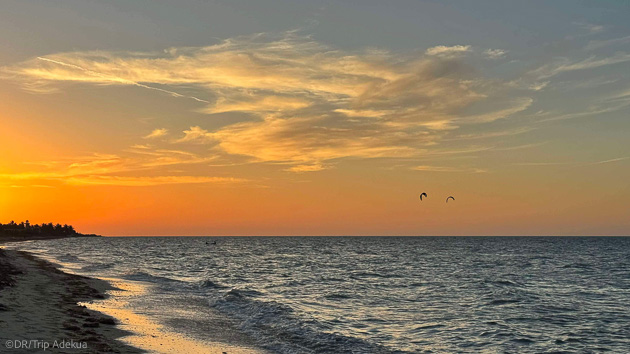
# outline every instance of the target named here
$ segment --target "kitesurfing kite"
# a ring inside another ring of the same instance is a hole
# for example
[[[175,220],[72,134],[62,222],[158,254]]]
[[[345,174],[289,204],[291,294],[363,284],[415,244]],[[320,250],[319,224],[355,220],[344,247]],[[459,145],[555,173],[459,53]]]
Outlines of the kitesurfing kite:
[[[420,194],[420,200],[422,201],[423,200],[423,196],[426,197],[427,197],[427,194],[424,192]]]
[[[447,197],[446,202],[447,204],[449,199],[455,200],[454,197],[451,196]]]

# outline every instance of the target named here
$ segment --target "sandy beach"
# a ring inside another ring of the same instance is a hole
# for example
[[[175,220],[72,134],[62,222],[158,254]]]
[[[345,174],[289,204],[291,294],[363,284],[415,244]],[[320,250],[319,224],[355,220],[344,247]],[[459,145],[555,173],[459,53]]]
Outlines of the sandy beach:
[[[126,298],[143,291],[142,285],[124,282],[114,279],[97,279],[64,272],[55,265],[28,252],[0,249],[0,352],[31,353],[47,352],[60,353],[187,353],[245,354],[265,352],[248,345],[241,345],[246,340],[236,332],[227,330],[228,324],[215,326],[206,332],[212,340],[203,342],[172,332],[157,323],[127,307]],[[17,240],[0,238],[0,244]],[[226,321],[216,317],[214,323]]]
[[[0,250],[0,331],[1,335],[0,352],[54,352],[99,353],[103,352],[126,353],[141,353],[139,349],[129,346],[116,339],[129,334],[117,328],[115,319],[98,312],[90,310],[77,303],[106,297],[105,291],[112,288],[107,282],[62,272],[49,263],[24,252],[5,250]]]

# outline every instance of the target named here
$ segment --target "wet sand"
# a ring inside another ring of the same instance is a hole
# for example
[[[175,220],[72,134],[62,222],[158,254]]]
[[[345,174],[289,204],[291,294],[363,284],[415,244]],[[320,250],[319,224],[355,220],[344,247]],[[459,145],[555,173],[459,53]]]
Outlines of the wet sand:
[[[225,353],[234,354],[256,354],[265,352],[247,344],[247,339],[231,330],[216,323],[206,332],[208,340],[202,342],[186,336],[170,331],[162,325],[152,320],[147,316],[132,311],[127,304],[127,299],[147,291],[146,286],[140,282],[122,281],[115,279],[106,279],[118,289],[111,292],[112,296],[104,300],[95,301],[85,304],[88,308],[114,317],[120,320],[120,327],[129,330],[132,334],[121,339],[126,343],[146,350],[150,352],[163,353],[179,353],[183,354],[194,353],[221,354]],[[220,336],[213,336],[213,332],[221,332]]]
[[[68,353],[210,353],[248,354],[265,352],[249,346],[227,344],[232,342],[229,337],[219,341],[202,342],[168,331],[158,324],[126,307],[125,298],[142,290],[142,286],[129,282],[96,279],[63,272],[54,265],[27,252],[0,249],[0,352],[31,353],[37,352]],[[74,342],[75,347],[68,349],[55,347],[55,340],[59,345],[63,340],[66,344]],[[9,348],[8,346],[24,345],[24,341],[28,342],[29,348]]]
[[[62,272],[49,263],[24,252],[5,250],[0,250],[0,311],[0,352],[28,353],[45,351],[55,353],[69,352],[84,353],[140,353],[144,352],[117,340],[129,333],[116,327],[116,322],[114,318],[86,308],[78,302],[106,298],[105,291],[112,288],[107,282]],[[69,344],[75,346],[68,349],[59,347]]]

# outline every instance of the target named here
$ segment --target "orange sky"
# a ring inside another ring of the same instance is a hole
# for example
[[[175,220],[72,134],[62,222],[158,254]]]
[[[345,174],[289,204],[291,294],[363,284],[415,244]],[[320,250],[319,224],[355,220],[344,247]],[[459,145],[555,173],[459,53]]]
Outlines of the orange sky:
[[[508,31],[485,32],[481,19],[467,19],[472,34],[423,34],[414,41],[383,41],[369,24],[359,46],[326,35],[326,27],[222,33],[222,38],[191,35],[187,41],[175,35],[178,30],[165,25],[172,37],[152,38],[120,12],[107,15],[112,23],[126,23],[116,30],[105,23],[80,37],[71,25],[91,17],[94,5],[80,5],[76,16],[54,10],[49,17],[64,41],[36,42],[25,40],[27,32],[47,35],[44,27],[15,16],[21,4],[5,9],[7,44],[0,49],[0,222],[18,221],[71,223],[81,232],[115,235],[626,235],[630,229],[629,204],[630,146],[628,140],[629,75],[630,51],[624,27],[606,23],[588,26],[581,22],[560,21],[534,29],[556,34],[519,39]],[[115,30],[125,35],[109,42],[101,35]],[[391,30],[409,33],[393,21]],[[418,201],[421,191],[429,194],[425,201]],[[332,26],[343,31],[342,21]],[[445,204],[447,195],[456,199]],[[174,24],[187,19],[172,18]]]

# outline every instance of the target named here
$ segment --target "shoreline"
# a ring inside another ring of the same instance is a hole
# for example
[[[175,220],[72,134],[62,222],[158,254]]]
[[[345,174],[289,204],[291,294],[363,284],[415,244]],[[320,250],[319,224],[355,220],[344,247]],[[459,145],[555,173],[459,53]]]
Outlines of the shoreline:
[[[14,241],[0,236],[0,352],[8,348],[9,340],[14,344],[29,341],[28,348],[13,348],[14,352],[31,352],[35,349],[49,352],[112,353],[175,353],[258,354],[266,351],[241,342],[239,336],[228,335],[224,336],[227,332],[219,330],[221,338],[211,338],[203,341],[172,331],[146,316],[135,312],[128,305],[127,299],[145,291],[145,286],[138,282],[107,278],[82,276],[64,269],[63,265],[29,252],[1,248],[2,245]],[[55,344],[64,341],[80,347],[55,348]],[[37,241],[64,238],[38,238]],[[18,241],[32,241],[33,239],[21,239]]]
[[[134,347],[154,353],[179,353],[183,354],[194,353],[221,354],[256,354],[267,353],[260,349],[238,344],[239,340],[230,340],[226,338],[222,341],[208,340],[204,341],[196,340],[192,337],[175,332],[170,330],[155,320],[143,314],[134,312],[133,308],[129,308],[129,298],[148,291],[149,286],[140,282],[104,278],[112,284],[117,289],[112,291],[112,296],[105,299],[83,304],[88,308],[113,317],[120,321],[119,325],[131,333],[121,340]]]
[[[145,353],[140,349],[126,344],[118,339],[132,334],[117,327],[117,321],[112,317],[97,311],[91,310],[79,303],[108,298],[107,291],[114,288],[108,283],[101,280],[63,272],[47,261],[38,258],[27,252],[0,249],[1,284],[0,295],[0,332],[2,336],[0,345],[1,351],[8,349],[17,352],[30,352],[34,349],[56,352],[70,352],[95,353],[111,352],[118,353]],[[68,345],[72,347],[61,348]]]

